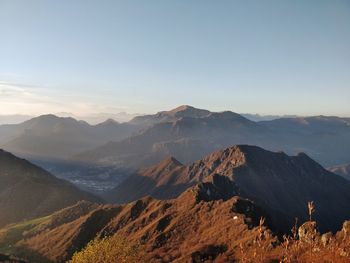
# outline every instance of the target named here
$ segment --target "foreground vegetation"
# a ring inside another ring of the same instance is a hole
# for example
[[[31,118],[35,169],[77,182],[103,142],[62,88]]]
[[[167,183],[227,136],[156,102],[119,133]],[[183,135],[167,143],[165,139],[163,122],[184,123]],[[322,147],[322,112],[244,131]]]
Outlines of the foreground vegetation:
[[[74,254],[70,263],[95,263],[97,262],[102,263],[121,262],[119,263],[140,262],[140,263],[144,262],[144,253],[141,246],[137,245],[132,245],[125,239],[119,236],[115,235],[115,236],[103,238],[97,238],[92,241],[80,252]]]
[[[309,221],[298,227],[296,218],[295,224],[291,231],[291,235],[284,235],[282,241],[275,244],[272,242],[263,242],[271,239],[268,232],[264,231],[264,218],[260,220],[258,237],[251,243],[240,244],[239,262],[249,263],[262,262],[296,263],[303,262],[307,263],[318,262],[330,262],[338,263],[345,262],[350,262],[350,221],[345,221],[341,230],[334,235],[330,232],[320,234],[317,230],[317,222],[312,220],[312,216],[315,210],[313,202],[309,202],[308,207]]]

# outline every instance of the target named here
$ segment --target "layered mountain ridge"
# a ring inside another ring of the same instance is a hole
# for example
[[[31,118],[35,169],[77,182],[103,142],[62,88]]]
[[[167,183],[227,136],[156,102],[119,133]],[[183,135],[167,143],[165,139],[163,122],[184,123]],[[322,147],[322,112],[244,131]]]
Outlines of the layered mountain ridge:
[[[83,121],[78,121],[70,117],[59,117],[49,114],[33,118],[20,124],[4,125],[0,125],[0,145],[7,150],[25,157],[33,158],[54,159],[65,159],[70,156],[85,150],[92,148],[109,141],[117,141],[127,137],[137,130],[136,126],[130,124],[107,120],[106,122],[95,125],[91,125]]]
[[[295,216],[302,220],[306,219],[305,209],[308,201],[314,201],[318,208],[315,215],[322,230],[336,230],[342,222],[350,217],[350,206],[347,201],[350,196],[350,182],[328,171],[305,154],[301,153],[295,156],[289,156],[282,152],[271,152],[255,146],[243,145],[238,145],[223,150],[217,151],[189,165],[183,165],[173,158],[168,159],[155,166],[141,170],[127,178],[124,182],[105,195],[108,201],[123,203],[135,200],[144,196],[150,195],[156,198],[164,199],[175,198],[188,188],[200,182],[204,182],[217,176],[223,176],[233,183],[231,188],[235,190],[236,194],[254,201],[267,211],[271,216],[277,228],[282,229],[289,229]]]
[[[182,163],[187,165],[215,151],[238,144],[256,145],[269,150],[277,151],[282,150],[289,154],[293,155],[299,152],[304,152],[323,165],[328,167],[349,162],[350,150],[350,122],[348,118],[331,117],[323,116],[288,118],[283,118],[270,121],[253,122],[236,113],[228,111],[220,112],[213,112],[184,105],[172,110],[159,112],[155,114],[136,117],[128,123],[119,123],[109,120],[94,126],[86,123],[77,121],[72,118],[59,118],[52,115],[45,115],[17,125],[0,125],[0,144],[5,149],[29,160],[43,167],[59,177],[70,181],[82,188],[96,193],[100,193],[116,186],[130,174],[143,167],[154,165],[167,158],[173,156]]]
[[[347,162],[348,150],[350,146],[350,121],[346,118],[330,117],[324,116],[289,118],[283,118],[270,121],[253,122],[236,113],[228,111],[220,112],[212,112],[187,106],[181,106],[173,110],[161,112],[154,115],[141,116],[133,119],[131,123],[142,124],[144,128],[140,133],[119,142],[111,142],[88,151],[78,154],[75,159],[82,162],[114,165],[136,169],[141,167],[155,164],[167,157],[173,156],[183,163],[190,163],[205,156],[211,152],[236,144],[246,144],[255,145],[272,150],[283,150],[290,154],[295,154],[301,151],[305,152],[324,165],[329,165]],[[332,141],[331,146],[327,141]]]

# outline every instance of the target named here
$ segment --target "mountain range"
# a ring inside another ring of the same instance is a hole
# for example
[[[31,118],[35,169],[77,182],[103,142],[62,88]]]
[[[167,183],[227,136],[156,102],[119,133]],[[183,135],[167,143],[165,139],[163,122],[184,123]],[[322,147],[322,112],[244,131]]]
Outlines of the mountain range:
[[[106,144],[79,154],[74,157],[78,161],[89,163],[93,162],[125,167],[137,168],[157,163],[167,157],[172,156],[184,163],[189,163],[201,158],[210,152],[236,144],[253,144],[272,150],[283,150],[291,154],[295,154],[301,151],[305,152],[322,164],[328,166],[346,162],[348,160],[350,145],[350,120],[346,118],[320,116],[300,118],[283,118],[270,121],[254,122],[249,120],[238,114],[229,111],[216,113],[187,106],[181,106],[173,110],[161,112],[154,115],[143,116],[134,118],[130,123],[141,125],[145,128],[135,135],[118,142],[110,142]]]
[[[91,114],[78,115],[68,112],[58,112],[53,114],[60,117],[69,117],[87,122],[92,125],[95,125],[103,122],[108,119],[112,119],[118,122],[128,122],[133,118],[142,114],[130,114],[126,112],[112,113],[103,112],[99,113]],[[10,114],[6,115],[4,114],[0,114],[0,125],[5,124],[16,124],[32,119],[38,116],[19,114]]]
[[[126,203],[149,195],[158,199],[168,199],[175,198],[190,187],[201,182],[206,182],[209,178],[221,186],[221,194],[231,195],[232,190],[237,195],[252,200],[267,212],[271,217],[273,226],[278,230],[287,231],[292,228],[293,221],[296,217],[303,221],[307,219],[305,211],[307,202],[313,200],[317,208],[315,217],[321,230],[337,230],[344,220],[350,218],[350,205],[348,201],[350,197],[350,182],[328,171],[305,154],[300,152],[297,156],[289,156],[282,152],[271,152],[255,146],[239,145],[222,150],[214,152],[200,160],[188,165],[183,165],[173,157],[149,168],[141,169],[136,173],[130,176],[114,189],[108,192],[104,196],[109,202],[118,203]],[[216,194],[210,189],[208,193]]]
[[[74,253],[81,250],[94,238],[123,237],[131,244],[139,244],[144,252],[143,258],[147,262],[225,262],[245,261],[247,257],[259,262],[284,259],[284,247],[289,243],[280,243],[279,234],[288,233],[293,224],[294,218],[298,217],[298,222],[308,221],[299,228],[299,246],[306,250],[297,252],[300,257],[309,258],[309,243],[303,233],[318,231],[310,226],[314,224],[307,216],[307,203],[313,200],[316,210],[312,215],[320,231],[340,231],[333,237],[326,233],[324,238],[332,239],[340,254],[335,256],[341,262],[346,262],[349,241],[347,235],[350,221],[342,222],[350,218],[350,182],[324,168],[302,152],[294,157],[281,152],[272,152],[256,146],[238,145],[214,152],[193,163],[186,165],[172,157],[164,160],[157,165],[140,169],[128,177],[118,186],[104,195],[107,201],[120,204],[101,204],[102,200],[77,188],[71,184],[55,177],[37,166],[4,151],[0,151],[0,257],[9,258],[8,254],[33,262],[65,262],[71,258]],[[330,259],[335,257],[324,249],[312,256],[313,260]],[[315,232],[315,244],[323,239]]]
[[[135,129],[134,125],[119,123],[113,120],[106,120],[105,122],[92,126],[85,122],[76,120],[68,117],[64,118],[53,115],[42,115],[42,116],[31,119],[20,124],[4,125],[0,125],[0,145],[7,150],[28,158],[51,159],[65,159],[70,156],[108,141],[117,141],[131,135]]]
[[[228,111],[222,112],[213,112],[184,105],[169,111],[164,111],[151,115],[138,116],[125,123],[118,123],[113,120],[108,120],[102,123],[94,125],[68,117],[63,118],[52,115],[43,115],[19,124],[9,125],[0,125],[0,146],[6,150],[12,152],[37,164],[61,178],[66,179],[89,191],[98,192],[107,190],[117,185],[130,174],[143,167],[154,165],[171,156],[185,164],[189,164],[214,151],[237,144],[245,144],[256,145],[269,150],[277,151],[282,150],[289,154],[304,152],[321,164],[327,167],[349,162],[350,150],[350,118],[345,118],[321,116],[310,117],[282,118],[269,121],[252,121],[236,113]]]

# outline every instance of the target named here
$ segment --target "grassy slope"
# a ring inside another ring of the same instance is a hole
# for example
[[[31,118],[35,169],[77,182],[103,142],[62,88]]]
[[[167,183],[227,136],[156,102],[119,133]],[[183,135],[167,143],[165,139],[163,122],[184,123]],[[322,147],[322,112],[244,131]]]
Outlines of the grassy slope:
[[[37,253],[21,246],[14,245],[19,241],[23,239],[27,235],[29,235],[39,229],[43,225],[50,221],[51,216],[47,216],[45,217],[37,218],[32,220],[24,221],[16,224],[12,224],[0,229],[0,253],[7,254],[15,255],[19,257],[25,257],[30,259],[36,262],[51,262]]]

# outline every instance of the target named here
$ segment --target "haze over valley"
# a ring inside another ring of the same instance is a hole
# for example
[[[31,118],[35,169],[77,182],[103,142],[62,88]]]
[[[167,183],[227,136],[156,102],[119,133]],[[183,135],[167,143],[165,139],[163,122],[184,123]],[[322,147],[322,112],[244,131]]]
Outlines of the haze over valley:
[[[350,263],[350,2],[346,0],[277,1],[273,0],[229,1],[188,0],[164,1],[85,1],[1,0],[0,8],[0,262],[9,263],[308,263]]]
[[[58,117],[54,115],[43,115],[18,124],[0,126],[0,145],[6,150],[40,165],[60,177],[68,180],[84,189],[100,191],[117,186],[127,175],[142,167],[153,165],[169,157],[173,157],[186,164],[197,160],[214,151],[237,144],[247,144],[260,146],[270,150],[283,151],[289,154],[306,153],[326,167],[343,164],[349,161],[346,157],[350,155],[350,122],[349,118],[318,116],[311,117],[281,118],[270,121],[263,121],[257,122],[251,121],[238,114],[229,111],[221,112],[212,112],[184,105],[169,111],[163,111],[153,115],[144,115],[136,117],[128,122],[120,123],[110,119],[96,125],[91,125],[83,121],[79,121],[69,117]],[[334,142],[330,146],[329,141]]]

